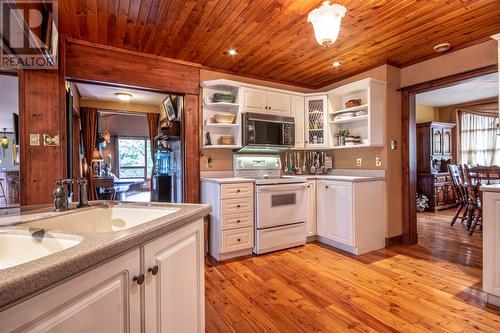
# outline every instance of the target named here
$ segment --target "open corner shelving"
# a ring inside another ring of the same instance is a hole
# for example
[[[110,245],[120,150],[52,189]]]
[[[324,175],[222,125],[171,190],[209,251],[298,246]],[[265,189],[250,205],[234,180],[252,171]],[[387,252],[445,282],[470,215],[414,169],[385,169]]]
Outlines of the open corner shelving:
[[[238,82],[222,79],[220,80],[203,81],[201,85],[203,89],[203,139],[202,149],[237,149],[241,148],[241,116],[239,98],[240,87]],[[228,114],[237,115],[233,124],[222,123],[214,123],[212,120],[216,114]],[[209,100],[215,93],[231,93],[234,97],[234,102],[213,102]],[[234,145],[218,145],[219,138],[225,135],[229,135],[233,137]],[[207,141],[207,133],[210,133],[212,145],[206,145]]]

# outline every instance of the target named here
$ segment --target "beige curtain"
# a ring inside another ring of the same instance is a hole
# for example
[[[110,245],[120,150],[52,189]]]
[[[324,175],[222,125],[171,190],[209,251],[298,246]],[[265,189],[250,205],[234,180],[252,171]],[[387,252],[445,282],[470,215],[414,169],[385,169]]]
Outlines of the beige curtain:
[[[461,134],[460,136],[461,144],[460,159],[463,164],[476,164],[489,166],[490,165],[497,164],[500,158],[500,154],[497,149],[497,127],[494,125],[495,117],[462,112],[461,116],[460,127]]]
[[[151,148],[151,156],[153,164],[151,175],[150,183],[150,187],[151,191],[153,187],[153,175],[155,167],[155,145],[154,138],[158,135],[159,121],[159,116],[161,116],[157,113],[147,113],[147,118],[149,133]],[[151,193],[151,200],[152,198],[152,190]]]
[[[495,99],[490,99],[458,106],[455,110],[456,138],[456,146],[457,158],[460,164],[470,163],[466,161],[474,160],[477,154],[479,161],[489,161],[487,150],[493,151],[492,155],[495,155],[493,145],[496,138],[492,138],[493,133],[498,133],[498,129],[494,128],[494,124],[498,122],[498,101]],[[469,145],[477,144],[483,141],[481,149],[485,152],[475,154],[474,152],[476,147]],[[483,126],[482,131],[470,132],[473,126]],[[461,137],[468,132],[475,135],[468,138]],[[492,156],[493,160],[488,163],[495,163],[495,156]],[[463,126],[467,126],[466,133],[464,131]],[[481,138],[478,136],[482,133]],[[488,144],[490,148],[486,148]]]
[[[84,155],[87,162],[87,169],[86,176],[88,183],[88,194],[89,200],[97,200],[98,198],[96,189],[94,185],[94,181],[92,169],[92,157],[95,146],[96,148],[96,144],[98,125],[98,116],[97,109],[88,107],[82,107],[80,112],[81,118],[81,124],[83,132]]]

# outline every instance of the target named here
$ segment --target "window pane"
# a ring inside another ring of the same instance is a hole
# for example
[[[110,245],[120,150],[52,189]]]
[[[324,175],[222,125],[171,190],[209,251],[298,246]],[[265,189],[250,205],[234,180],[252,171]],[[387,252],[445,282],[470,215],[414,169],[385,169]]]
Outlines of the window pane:
[[[145,166],[145,140],[141,139],[119,139],[119,163],[120,167],[127,166]]]
[[[149,178],[151,177],[153,164],[151,150],[151,146],[149,138],[148,140],[146,140],[147,159],[147,177]]]
[[[142,168],[134,169],[136,168],[130,169],[124,168],[120,168],[120,178],[144,178],[144,169]]]

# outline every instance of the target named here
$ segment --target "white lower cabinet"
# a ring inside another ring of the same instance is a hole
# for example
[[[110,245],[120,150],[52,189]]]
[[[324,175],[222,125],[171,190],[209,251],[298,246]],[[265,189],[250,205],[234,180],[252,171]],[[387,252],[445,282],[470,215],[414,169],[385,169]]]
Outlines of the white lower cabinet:
[[[306,236],[310,239],[314,239],[317,234],[317,218],[316,195],[316,180],[309,180],[307,183],[307,195],[308,199],[307,204],[308,204],[307,208],[306,223],[306,232],[307,232]]]
[[[486,293],[486,298],[487,302],[500,307],[500,193],[496,192],[490,192],[487,189],[483,194],[483,220],[484,218],[483,229],[483,289]]]
[[[318,180],[317,185],[317,231],[319,241],[355,254],[360,254],[376,250],[385,247],[385,219],[383,207],[385,203],[384,194],[384,181],[353,182],[347,181],[336,181]]]
[[[144,266],[143,270],[145,275],[145,332],[149,333],[156,332],[204,332],[204,263],[203,234],[202,223],[195,223],[148,243],[144,247]]]
[[[254,246],[254,185],[253,181],[232,183],[221,183],[202,180],[202,203],[208,204],[212,205],[213,209],[210,215],[209,249],[210,255],[219,261],[251,254]]]
[[[0,313],[1,332],[12,332],[95,333],[154,332],[204,332],[204,276],[203,253],[203,220],[199,220],[171,233],[145,244],[142,248],[137,248],[66,281],[46,291],[5,310]],[[141,292],[144,296],[144,302],[141,306]],[[141,259],[144,264],[141,268]]]

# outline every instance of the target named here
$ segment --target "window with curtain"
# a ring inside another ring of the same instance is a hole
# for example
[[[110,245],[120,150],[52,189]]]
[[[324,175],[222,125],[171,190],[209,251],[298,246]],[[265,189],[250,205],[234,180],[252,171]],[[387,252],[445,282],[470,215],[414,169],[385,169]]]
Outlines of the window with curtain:
[[[128,138],[118,137],[118,161],[119,165],[118,178],[138,178],[149,179],[152,171],[151,147],[149,138]]]
[[[500,143],[497,135],[498,131],[495,125],[495,117],[468,113],[467,112],[463,112],[460,118],[460,134],[461,152],[460,150],[461,163],[466,164],[493,165],[500,165]]]

